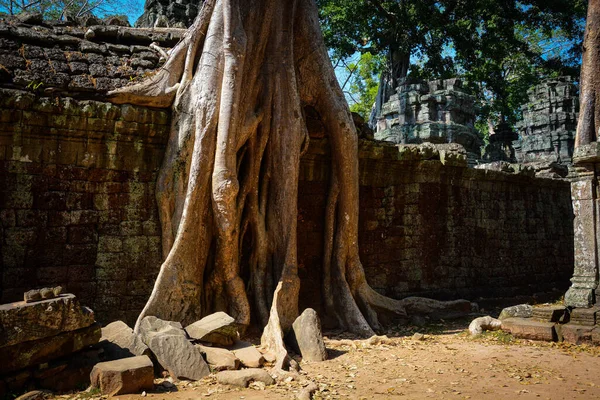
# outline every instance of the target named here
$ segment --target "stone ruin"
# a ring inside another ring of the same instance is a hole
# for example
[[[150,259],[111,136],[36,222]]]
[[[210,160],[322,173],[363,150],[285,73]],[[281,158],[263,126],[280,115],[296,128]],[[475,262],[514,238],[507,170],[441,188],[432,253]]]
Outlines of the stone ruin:
[[[199,7],[196,2],[189,0],[179,0],[175,1],[167,0],[146,0],[144,7],[144,12],[136,22],[135,26],[141,28],[155,28],[160,27],[165,28],[169,27],[178,28],[186,28],[191,26],[199,11]]]
[[[60,288],[45,288],[40,290],[25,293],[25,301],[0,305],[0,381],[0,397],[31,386],[58,391],[66,391],[78,388],[89,380],[89,375],[94,365],[100,361],[100,349],[92,347],[101,339],[101,329],[99,324],[95,322],[94,314],[89,308],[81,306],[78,299],[72,294],[61,294]]]
[[[554,163],[570,165],[572,161],[579,106],[579,101],[577,89],[571,77],[561,77],[553,79],[548,79],[528,91],[529,102],[521,107],[523,118],[516,126],[519,138],[513,142],[516,158],[519,163],[530,164],[547,164]]]
[[[419,143],[457,143],[463,145],[467,151],[469,162],[472,166],[480,156],[480,150],[482,142],[474,127],[475,116],[474,105],[474,97],[464,92],[462,88],[462,81],[457,78],[442,80],[435,80],[427,82],[410,83],[406,82],[398,86],[396,95],[391,96],[390,100],[383,105],[381,112],[377,119],[376,139],[404,144]]]

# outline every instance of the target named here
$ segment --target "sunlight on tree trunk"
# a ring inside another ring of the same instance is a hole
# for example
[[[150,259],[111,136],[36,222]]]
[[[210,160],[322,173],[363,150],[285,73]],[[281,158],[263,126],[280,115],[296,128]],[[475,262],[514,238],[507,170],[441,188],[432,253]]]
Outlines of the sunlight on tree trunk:
[[[198,17],[182,41],[169,52],[169,59],[161,70],[147,81],[109,93],[113,102],[172,108],[171,135],[157,184],[157,192],[163,235],[164,261],[150,298],[138,320],[150,315],[164,319],[190,323],[211,312],[224,311],[233,316],[243,330],[253,321],[264,328],[262,344],[277,356],[277,366],[285,368],[288,360],[283,338],[298,315],[299,280],[297,254],[297,205],[300,159],[309,142],[303,110],[307,106],[314,107],[322,117],[328,133],[332,151],[331,180],[326,212],[323,290],[327,318],[335,320],[340,328],[368,337],[380,328],[378,312],[390,312],[397,316],[406,316],[403,302],[381,296],[368,285],[358,254],[358,175],[357,134],[322,39],[316,7],[313,0],[257,0],[253,1],[207,0]]]

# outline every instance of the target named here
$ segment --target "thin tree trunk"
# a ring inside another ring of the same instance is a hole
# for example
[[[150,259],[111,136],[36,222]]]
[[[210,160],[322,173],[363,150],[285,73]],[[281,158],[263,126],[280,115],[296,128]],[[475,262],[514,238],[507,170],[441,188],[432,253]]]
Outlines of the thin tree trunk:
[[[581,69],[580,88],[580,108],[575,145],[577,147],[588,144],[597,140],[597,133],[600,126],[600,75],[597,68],[600,64],[600,0],[589,0],[585,34],[583,45],[583,56]]]

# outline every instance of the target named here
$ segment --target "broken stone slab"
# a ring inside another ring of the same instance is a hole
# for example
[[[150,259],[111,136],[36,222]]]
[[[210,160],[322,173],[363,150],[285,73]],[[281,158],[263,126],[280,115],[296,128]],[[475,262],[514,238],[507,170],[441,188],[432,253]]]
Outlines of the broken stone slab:
[[[123,358],[146,355],[150,355],[150,350],[142,341],[140,337],[126,324],[122,321],[115,321],[102,328],[102,335],[100,342],[105,354],[107,361],[115,360]]]
[[[34,390],[29,392],[28,392],[16,398],[15,400],[44,400],[50,397],[53,395],[51,391],[45,390]]]
[[[147,345],[163,368],[168,371],[173,378],[179,379],[198,380],[210,374],[210,370],[203,357],[201,351],[190,342],[180,323],[169,321],[165,321],[152,316],[148,316],[143,319],[140,324],[140,336],[145,345]]]
[[[242,341],[237,341],[231,349],[230,349],[233,353],[240,361],[242,365],[248,368],[260,368],[264,362],[264,358],[262,354],[250,343]]]
[[[567,322],[568,315],[567,308],[563,305],[545,305],[533,307],[532,312],[531,318],[544,322]]]
[[[148,356],[138,356],[123,359],[99,363],[95,366],[90,375],[91,385],[95,388],[99,388],[102,394],[110,396],[137,393],[147,390],[153,389],[154,374],[154,370],[152,362]]]
[[[236,371],[222,371],[216,374],[217,381],[222,384],[224,384],[242,387],[247,387],[252,382],[261,382],[268,386],[275,383],[274,379],[263,369],[255,368],[249,368]]]
[[[600,307],[596,306],[589,308],[575,308],[571,310],[570,317],[570,322],[581,325],[585,325],[590,326],[596,325],[598,313],[600,312]]]
[[[216,312],[201,319],[186,327],[185,329],[188,335],[193,339],[212,343],[217,345],[226,346],[232,345],[239,337],[237,324],[235,322],[234,318],[223,312]]]
[[[591,326],[578,325],[578,324],[569,323],[561,326],[561,332],[563,341],[579,345],[580,344],[593,344],[593,337],[594,333],[598,328]]]
[[[204,346],[199,344],[195,346],[205,355],[205,358],[210,367],[215,371],[230,370],[237,370],[240,363],[236,356],[231,351],[221,348]]]
[[[307,308],[294,322],[287,338],[288,343],[301,355],[304,361],[315,362],[323,361],[327,359],[327,351],[323,339],[320,321],[317,312],[313,309]]]
[[[33,303],[18,302],[0,305],[0,348],[28,341],[34,341],[91,326],[95,322],[94,313],[89,308],[81,306],[78,299],[72,294],[65,294],[53,299],[45,300]]]
[[[532,316],[533,308],[530,304],[521,304],[513,306],[504,308],[499,315],[498,319],[502,320],[508,318],[516,318],[514,317],[523,318],[528,318]]]
[[[97,344],[101,336],[101,328],[97,323],[88,327],[74,331],[70,331],[54,336],[37,340],[24,342],[0,348],[0,374],[3,374],[25,368],[34,365],[45,363],[51,360],[71,354],[92,345]]]
[[[502,321],[502,330],[507,332],[518,338],[545,341],[558,341],[558,335],[556,331],[554,323],[537,321],[530,318],[508,318]]]

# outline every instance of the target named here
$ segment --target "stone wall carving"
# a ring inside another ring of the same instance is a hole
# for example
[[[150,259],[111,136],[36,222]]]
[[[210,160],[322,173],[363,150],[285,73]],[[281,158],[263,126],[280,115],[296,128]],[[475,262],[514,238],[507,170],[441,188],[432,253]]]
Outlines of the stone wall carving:
[[[430,142],[435,143],[458,143],[464,146],[468,153],[471,164],[480,157],[482,142],[474,128],[475,113],[474,108],[474,97],[464,92],[461,79],[455,79],[437,80],[412,84],[408,83],[400,85],[397,89],[397,94],[393,95],[388,102],[383,105],[381,113],[377,121],[376,139],[405,144]]]
[[[555,162],[570,165],[572,160],[579,105],[576,87],[571,77],[561,77],[554,79],[548,79],[528,91],[529,103],[522,106],[523,119],[517,123],[517,130],[520,138],[512,143],[515,149],[517,161],[521,163],[550,163]]]

